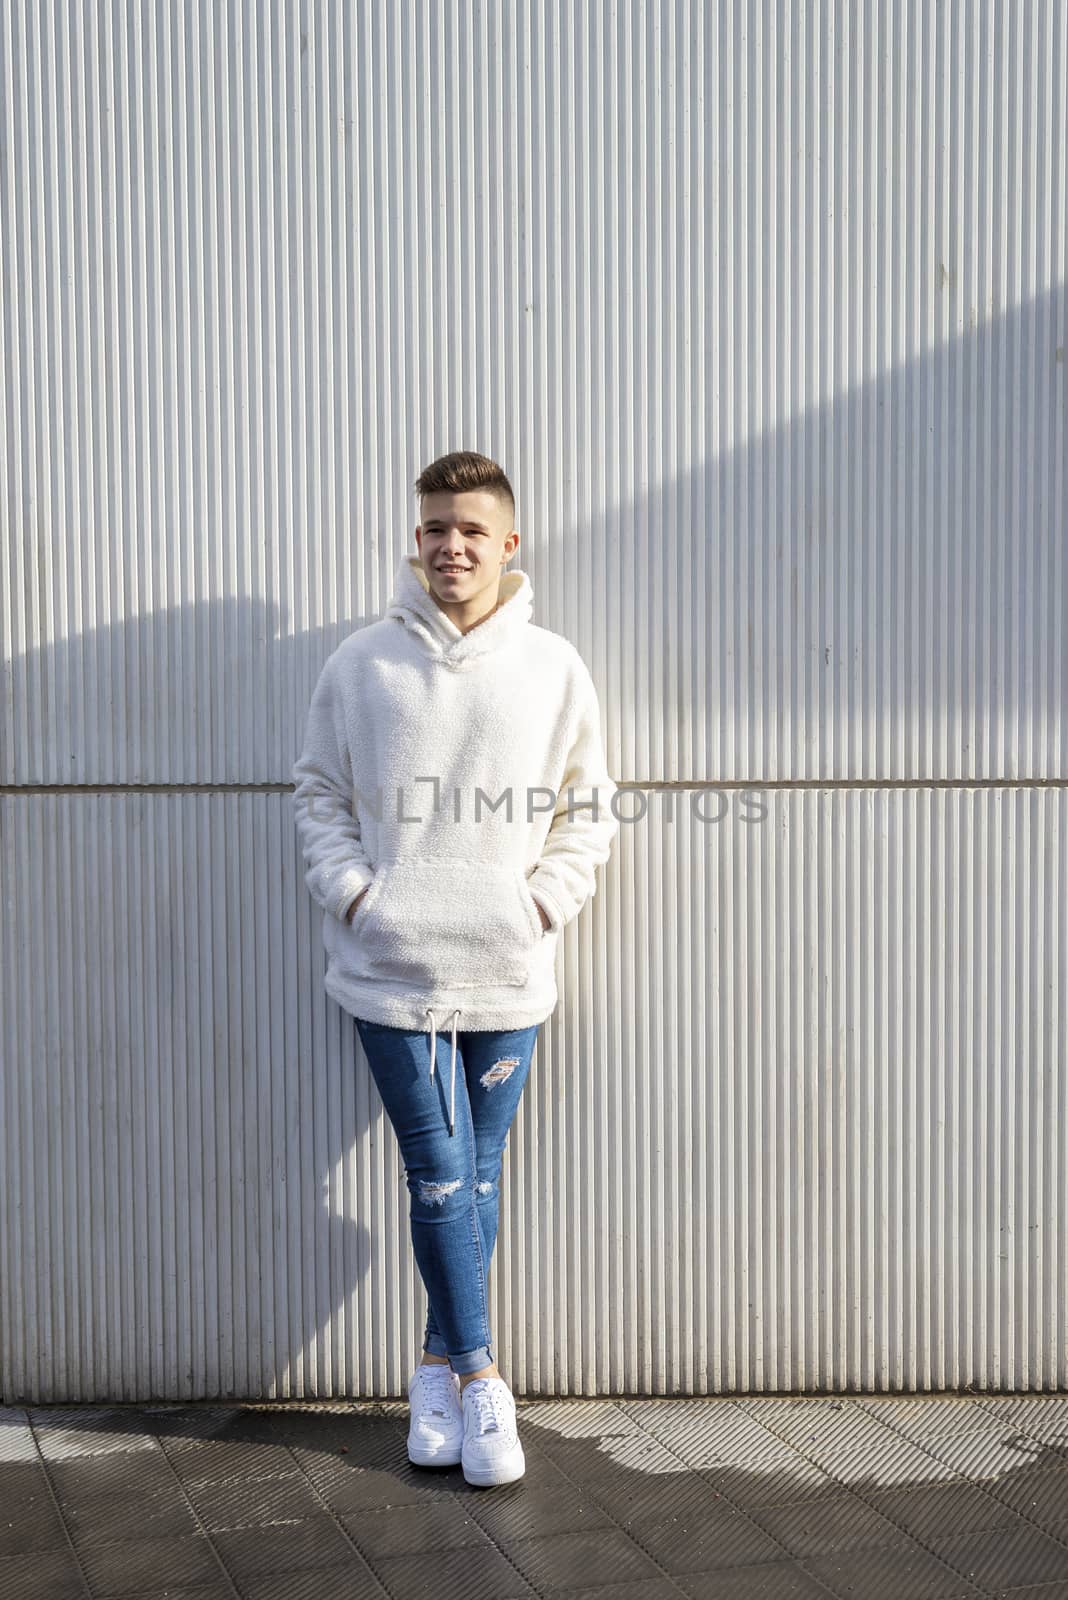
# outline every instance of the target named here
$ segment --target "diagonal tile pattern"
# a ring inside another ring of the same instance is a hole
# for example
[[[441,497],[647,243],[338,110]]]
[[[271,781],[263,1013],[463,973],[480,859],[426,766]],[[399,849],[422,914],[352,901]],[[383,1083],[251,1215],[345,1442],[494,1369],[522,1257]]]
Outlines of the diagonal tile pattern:
[[[495,1490],[472,1489],[459,1469],[419,1469],[407,1462],[407,1403],[0,1407],[0,1600],[413,1600],[417,1597],[521,1600],[750,1600],[955,1600],[967,1597],[1068,1600],[1068,1395],[595,1399],[518,1402],[528,1472],[521,1482]]]

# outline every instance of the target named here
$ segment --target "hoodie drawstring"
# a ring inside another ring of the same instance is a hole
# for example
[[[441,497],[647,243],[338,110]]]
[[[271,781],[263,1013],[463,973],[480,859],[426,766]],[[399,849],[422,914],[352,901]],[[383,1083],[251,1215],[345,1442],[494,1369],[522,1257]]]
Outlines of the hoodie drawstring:
[[[449,1130],[450,1137],[454,1132],[455,1086],[457,1047],[457,1020],[461,1013],[460,1008],[456,1008],[452,1014],[451,1045],[451,1070]],[[427,1008],[425,1014],[431,1018],[430,1041],[430,1079],[433,1080],[436,1062],[436,1035],[437,1027],[432,1008]]]

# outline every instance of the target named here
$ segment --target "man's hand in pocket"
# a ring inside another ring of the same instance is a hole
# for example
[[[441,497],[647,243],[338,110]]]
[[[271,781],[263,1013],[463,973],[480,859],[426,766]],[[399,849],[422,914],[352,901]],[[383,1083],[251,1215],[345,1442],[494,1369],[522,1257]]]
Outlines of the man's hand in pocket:
[[[357,897],[350,907],[346,917],[347,923],[351,924],[354,918],[357,909],[362,899],[368,891],[369,885]]]

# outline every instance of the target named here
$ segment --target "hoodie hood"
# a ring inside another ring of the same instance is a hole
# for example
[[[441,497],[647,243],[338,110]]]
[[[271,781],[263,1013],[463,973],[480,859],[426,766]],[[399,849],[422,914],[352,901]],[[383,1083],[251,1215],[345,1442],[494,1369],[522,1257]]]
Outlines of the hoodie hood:
[[[503,570],[499,587],[499,605],[492,614],[465,634],[452,621],[434,599],[420,556],[405,555],[397,569],[393,593],[383,615],[401,623],[411,631],[427,654],[451,668],[462,670],[511,641],[529,623],[533,609],[533,593],[528,575],[520,570]]]

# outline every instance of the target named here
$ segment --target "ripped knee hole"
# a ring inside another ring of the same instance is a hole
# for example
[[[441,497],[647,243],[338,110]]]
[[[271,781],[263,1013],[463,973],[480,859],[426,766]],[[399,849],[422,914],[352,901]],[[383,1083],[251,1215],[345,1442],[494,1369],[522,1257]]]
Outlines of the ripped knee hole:
[[[464,1180],[460,1178],[454,1180],[442,1181],[419,1180],[419,1194],[421,1199],[428,1204],[443,1204],[446,1198],[460,1188]]]
[[[459,1179],[445,1181],[419,1180],[419,1197],[425,1203],[433,1205],[443,1205],[446,1198],[462,1186],[464,1179]],[[493,1180],[480,1180],[475,1185],[476,1192],[482,1196],[493,1192],[495,1185]]]

